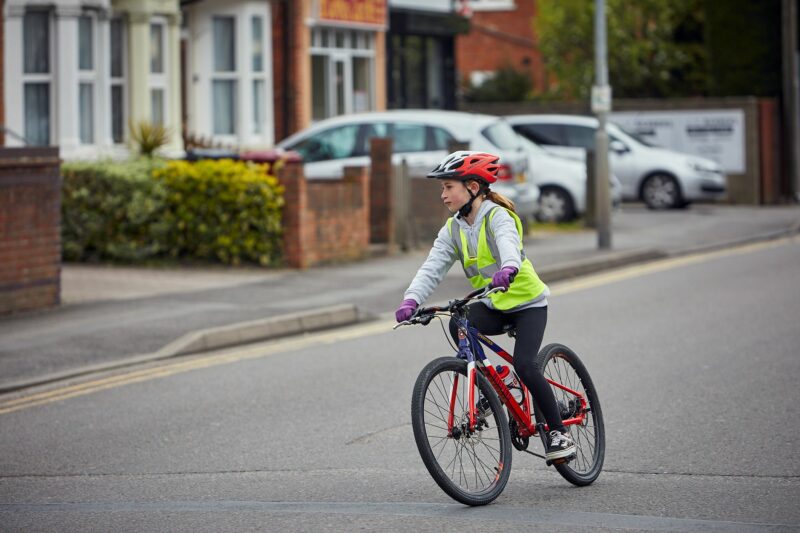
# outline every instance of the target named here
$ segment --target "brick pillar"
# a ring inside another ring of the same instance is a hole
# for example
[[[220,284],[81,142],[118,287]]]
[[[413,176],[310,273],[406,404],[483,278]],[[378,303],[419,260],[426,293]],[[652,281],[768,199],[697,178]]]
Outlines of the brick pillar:
[[[308,255],[313,245],[311,241],[312,234],[308,217],[307,184],[303,169],[303,163],[294,161],[287,161],[278,173],[279,182],[284,188],[284,195],[285,203],[282,214],[284,261],[288,267],[306,269],[310,264]]]
[[[392,153],[393,147],[391,138],[371,138],[370,145],[371,166],[370,171],[370,217],[369,222],[371,243],[392,244],[395,240],[393,191],[392,182]]]
[[[60,166],[57,147],[42,148],[8,148],[0,150],[0,314],[44,308],[59,305],[60,299],[61,239],[61,191]]]
[[[759,126],[760,154],[761,200],[762,204],[776,204],[781,197],[780,174],[779,166],[780,156],[779,149],[781,144],[778,132],[778,108],[776,98],[761,98],[759,102]]]
[[[365,167],[344,167],[344,179],[345,183],[352,183],[357,185],[357,198],[353,198],[351,202],[353,210],[353,216],[358,217],[357,225],[358,239],[358,247],[362,249],[359,255],[363,255],[369,246],[371,233],[370,228],[370,220],[372,208],[370,204],[370,183],[368,169]]]

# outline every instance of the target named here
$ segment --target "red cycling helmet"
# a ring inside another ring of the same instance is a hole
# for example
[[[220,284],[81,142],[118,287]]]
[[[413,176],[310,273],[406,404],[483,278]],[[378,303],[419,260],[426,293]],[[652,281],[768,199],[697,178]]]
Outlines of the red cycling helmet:
[[[427,174],[428,178],[447,179],[457,179],[462,181],[475,180],[482,181],[487,184],[491,184],[497,181],[497,175],[500,168],[498,156],[483,152],[467,151],[457,151],[449,155],[442,160],[437,167]]]

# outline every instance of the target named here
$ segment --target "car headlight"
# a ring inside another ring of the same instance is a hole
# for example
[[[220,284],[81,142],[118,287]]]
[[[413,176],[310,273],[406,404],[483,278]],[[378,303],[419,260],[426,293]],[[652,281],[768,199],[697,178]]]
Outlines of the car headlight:
[[[687,160],[688,166],[693,170],[700,172],[715,173],[719,173],[721,172],[718,166],[709,162],[704,161],[700,160],[693,160],[689,159],[691,160]]]

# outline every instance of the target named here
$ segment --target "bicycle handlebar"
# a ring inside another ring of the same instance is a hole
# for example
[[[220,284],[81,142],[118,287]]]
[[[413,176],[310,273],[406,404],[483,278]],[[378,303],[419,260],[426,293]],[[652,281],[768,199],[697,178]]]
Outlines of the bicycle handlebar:
[[[451,300],[446,307],[435,306],[417,309],[410,319],[396,324],[392,329],[396,329],[401,326],[419,324],[427,325],[433,318],[436,313],[445,312],[452,312],[463,307],[472,300],[485,297],[497,292],[505,292],[507,289],[500,287],[493,287],[491,283],[485,287],[474,290],[461,299]]]

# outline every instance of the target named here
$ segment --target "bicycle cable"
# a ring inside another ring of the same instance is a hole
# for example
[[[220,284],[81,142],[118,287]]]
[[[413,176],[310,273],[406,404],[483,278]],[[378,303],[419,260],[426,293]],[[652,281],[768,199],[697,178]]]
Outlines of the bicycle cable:
[[[454,344],[451,339],[448,331],[446,331],[443,322],[440,315],[436,315],[436,317],[439,321],[446,339],[447,339],[448,343],[454,351],[458,352],[458,349]]]

